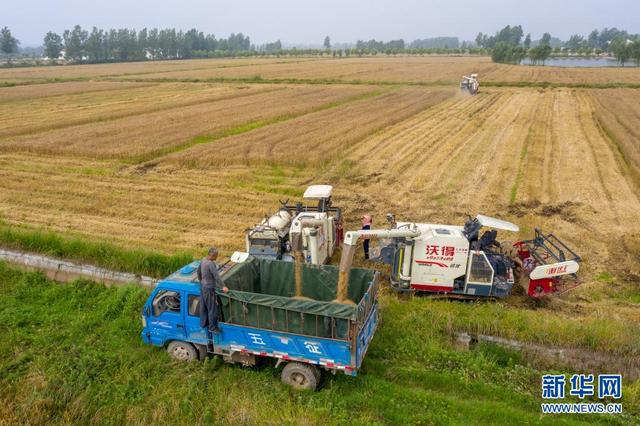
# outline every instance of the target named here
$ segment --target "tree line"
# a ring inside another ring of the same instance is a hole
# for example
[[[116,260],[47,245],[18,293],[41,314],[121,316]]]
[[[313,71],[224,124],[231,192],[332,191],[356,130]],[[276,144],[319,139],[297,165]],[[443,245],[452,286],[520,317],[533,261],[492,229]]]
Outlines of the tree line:
[[[194,29],[185,32],[171,28],[169,29],[145,28],[139,31],[127,28],[106,30],[95,27],[90,31],[83,29],[79,24],[59,34],[49,30],[44,37],[42,47],[30,50],[30,57],[43,56],[50,59],[54,63],[61,58],[70,63],[92,63],[113,62],[241,56],[264,56],[268,55],[289,56],[331,56],[336,57],[388,55],[406,54],[413,55],[438,54],[485,54],[485,50],[472,48],[465,43],[460,47],[458,39],[454,37],[434,38],[414,41],[407,47],[403,39],[387,41],[369,40],[358,40],[354,47],[332,48],[330,37],[325,37],[323,44],[324,49],[316,48],[306,49],[284,48],[280,40],[257,46],[251,44],[250,38],[242,34],[232,34],[227,38],[219,38]],[[0,32],[0,52],[10,56],[20,52],[25,56],[25,49],[19,50],[19,41],[13,36],[8,28],[4,27]],[[5,66],[21,66],[10,62]]]
[[[155,28],[149,29],[145,28],[139,31],[125,28],[105,30],[94,27],[90,32],[84,29],[80,25],[76,25],[73,29],[64,31],[62,35],[49,31],[44,38],[45,55],[51,59],[58,59],[64,50],[64,59],[75,62],[89,62],[94,63],[116,61],[128,61],[162,59],[184,59],[205,56],[207,52],[234,52],[247,51],[251,49],[250,38],[240,33],[231,35],[227,38],[217,38],[211,34],[206,34],[196,29],[191,29],[185,32],[171,28],[161,29]]]
[[[19,47],[20,41],[13,37],[11,32],[9,28],[5,26],[0,31],[0,52],[6,55],[17,53]]]
[[[561,55],[571,53],[585,55],[599,55],[603,53],[613,54],[622,66],[632,58],[640,66],[640,35],[634,35],[616,28],[606,28],[601,31],[593,30],[587,38],[577,34],[572,35],[566,43],[545,32],[540,40],[533,41],[529,33],[523,39],[524,33],[521,25],[513,26],[508,25],[491,36],[479,32],[476,38],[476,44],[481,47],[490,51],[494,62],[507,63],[519,63],[528,57],[533,64],[543,63],[553,54]]]
[[[384,54],[389,55],[405,54],[414,55],[437,54],[490,54],[495,62],[518,63],[528,57],[533,64],[544,63],[552,54],[559,55],[573,53],[588,55],[605,53],[613,54],[622,65],[633,59],[640,65],[640,36],[615,28],[606,28],[600,31],[594,29],[587,37],[576,34],[572,35],[565,43],[546,32],[540,40],[532,40],[530,33],[525,36],[522,26],[506,26],[491,36],[479,32],[474,42],[459,42],[458,37],[439,37],[413,41],[408,46],[403,39],[386,41],[370,40],[358,40],[356,45],[342,44],[340,49],[331,49],[330,36],[325,37],[323,44],[324,49],[284,49],[280,40],[258,46],[251,44],[250,38],[241,33],[231,35],[227,38],[217,38],[212,34],[206,34],[196,29],[185,31],[172,28],[135,30],[126,28],[105,30],[94,27],[90,32],[77,25],[72,29],[66,30],[61,34],[49,31],[44,38],[44,56],[56,60],[64,54],[64,60],[75,63],[85,62],[89,63],[215,57],[279,55],[284,56],[300,56],[305,55],[342,57]],[[20,43],[6,26],[0,30],[0,53],[10,56],[19,52]]]

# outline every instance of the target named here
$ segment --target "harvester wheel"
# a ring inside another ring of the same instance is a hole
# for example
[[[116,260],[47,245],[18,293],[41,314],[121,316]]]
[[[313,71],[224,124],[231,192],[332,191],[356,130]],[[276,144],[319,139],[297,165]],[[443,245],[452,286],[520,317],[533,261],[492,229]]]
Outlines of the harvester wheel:
[[[167,348],[167,352],[175,359],[179,361],[186,362],[192,362],[199,359],[198,353],[194,347],[190,343],[179,341],[172,341]]]
[[[315,390],[317,387],[319,382],[320,372],[315,366],[307,364],[295,362],[290,362],[284,367],[281,375],[281,379],[284,383],[289,385],[296,389],[303,390]]]

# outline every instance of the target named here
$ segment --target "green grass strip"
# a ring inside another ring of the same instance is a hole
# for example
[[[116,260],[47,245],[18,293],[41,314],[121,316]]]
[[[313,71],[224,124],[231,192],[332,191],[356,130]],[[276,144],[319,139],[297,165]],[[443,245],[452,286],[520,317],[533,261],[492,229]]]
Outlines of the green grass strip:
[[[165,83],[233,83],[256,84],[295,84],[318,85],[359,85],[382,86],[416,86],[421,87],[450,86],[459,84],[457,80],[411,81],[369,80],[313,79],[291,78],[284,78],[270,79],[258,75],[251,77],[222,77],[200,78],[150,78],[146,79],[134,78],[117,79],[117,81]],[[605,83],[558,83],[542,81],[538,82],[532,81],[482,81],[481,86],[486,87],[494,87],[569,88],[603,89],[620,88],[640,88],[640,83],[611,82]]]
[[[155,72],[87,77],[59,78],[19,81],[8,81],[0,82],[0,87],[11,87],[28,85],[86,81],[111,81],[149,83],[230,83],[253,84],[290,84],[313,85],[359,85],[382,86],[416,86],[420,87],[457,86],[459,80],[411,81],[369,80],[352,80],[330,79],[278,78],[265,78],[259,75],[251,77],[222,77],[200,78],[135,78],[134,75],[159,74],[165,71]],[[572,88],[595,89],[627,88],[634,89],[640,88],[640,83],[611,82],[603,83],[571,83],[540,81],[481,81],[482,87],[551,88]],[[117,77],[130,75],[133,77],[119,78]]]
[[[6,248],[41,254],[67,260],[85,262],[105,268],[159,278],[167,275],[193,260],[192,254],[183,253],[172,255],[166,255],[138,249],[124,249],[110,243],[92,240],[77,236],[67,236],[41,229],[33,229],[11,226],[0,222],[0,245]]]
[[[528,130],[527,136],[524,142],[520,153],[518,170],[517,175],[510,192],[509,204],[512,205],[516,202],[518,188],[522,181],[524,176],[524,170],[525,162],[528,152],[528,146],[531,140],[532,136],[532,127],[531,124]]]

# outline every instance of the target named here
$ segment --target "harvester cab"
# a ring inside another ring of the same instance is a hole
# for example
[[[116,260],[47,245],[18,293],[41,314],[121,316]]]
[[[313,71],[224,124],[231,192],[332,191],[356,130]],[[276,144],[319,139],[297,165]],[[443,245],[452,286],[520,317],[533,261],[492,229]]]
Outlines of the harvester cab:
[[[246,242],[247,252],[253,256],[258,257],[292,261],[297,253],[306,263],[315,264],[322,264],[327,263],[335,250],[338,241],[342,240],[342,217],[340,208],[332,206],[332,195],[333,187],[329,185],[312,185],[307,188],[303,195],[304,200],[310,201],[309,205],[299,202],[294,205],[289,205],[288,200],[282,203],[280,210],[253,227],[246,231]]]
[[[517,253],[516,262],[516,268],[520,275],[519,280],[529,296],[537,298],[556,293],[562,293],[576,287],[580,284],[576,274],[578,270],[581,259],[576,253],[557,237],[553,234],[545,234],[536,227],[534,239],[519,241],[513,244]]]
[[[469,94],[474,95],[478,93],[479,88],[478,73],[473,73],[469,76],[463,76],[460,82],[460,90]]]

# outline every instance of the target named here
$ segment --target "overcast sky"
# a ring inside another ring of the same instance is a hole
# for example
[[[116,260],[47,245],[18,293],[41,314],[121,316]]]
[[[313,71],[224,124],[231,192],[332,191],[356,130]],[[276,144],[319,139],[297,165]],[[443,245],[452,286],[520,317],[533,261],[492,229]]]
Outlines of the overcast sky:
[[[515,25],[519,24],[537,40],[545,30],[565,40],[573,33],[586,34],[593,29],[613,26],[640,34],[640,0],[485,0],[481,1],[457,0],[328,0],[311,2],[302,0],[186,0],[168,2],[160,0],[108,0],[96,2],[89,0],[20,0],[3,2],[0,18],[0,26],[8,26],[24,46],[41,44],[44,34],[50,30],[60,33],[76,24],[86,27],[114,28],[172,27],[186,29],[194,27],[202,31],[225,37],[232,32],[243,32],[258,44],[279,39],[286,43],[321,44],[325,35],[329,35],[333,42],[354,42],[358,39],[393,39],[402,38],[406,41],[437,36],[457,36],[463,39],[474,39],[478,32],[491,33],[508,24]]]

